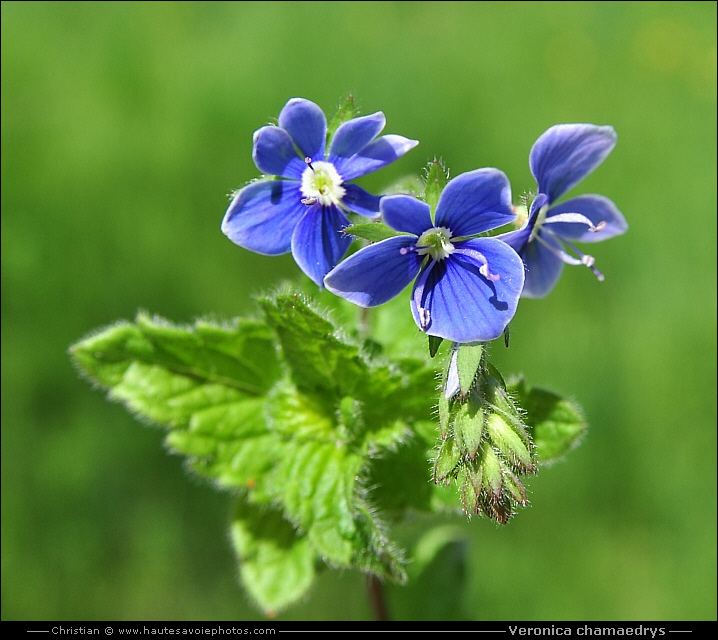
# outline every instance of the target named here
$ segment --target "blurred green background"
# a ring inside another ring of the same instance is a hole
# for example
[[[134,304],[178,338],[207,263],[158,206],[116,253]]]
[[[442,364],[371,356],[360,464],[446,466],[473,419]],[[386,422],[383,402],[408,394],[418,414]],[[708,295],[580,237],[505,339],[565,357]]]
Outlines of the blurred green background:
[[[496,165],[509,174],[516,197],[535,188],[528,167],[528,149],[546,128],[562,121],[612,124],[620,139],[609,159],[569,194],[597,192],[614,199],[630,223],[629,234],[590,248],[607,280],[599,284],[587,269],[568,268],[548,300],[524,300],[512,325],[511,348],[492,347],[498,365],[581,402],[592,426],[584,443],[563,462],[543,470],[530,483],[532,504],[503,529],[482,519],[453,519],[467,534],[465,587],[453,595],[441,585],[458,583],[457,576],[423,582],[419,594],[392,587],[388,600],[397,619],[456,617],[475,620],[715,620],[716,614],[716,2],[2,2],[2,619],[78,619],[262,619],[238,585],[227,533],[229,498],[186,474],[181,459],[162,450],[162,431],[142,425],[77,376],[66,349],[90,331],[144,309],[182,323],[210,313],[222,319],[255,312],[252,296],[299,273],[291,258],[252,255],[229,242],[218,229],[231,191],[258,173],[251,162],[251,135],[295,95],[310,98],[329,112],[351,91],[364,112],[385,111],[388,131],[421,140],[420,146],[389,168],[359,182],[375,192],[440,155],[455,173]],[[324,573],[305,602],[280,614],[279,620],[369,619],[362,578],[354,572]]]

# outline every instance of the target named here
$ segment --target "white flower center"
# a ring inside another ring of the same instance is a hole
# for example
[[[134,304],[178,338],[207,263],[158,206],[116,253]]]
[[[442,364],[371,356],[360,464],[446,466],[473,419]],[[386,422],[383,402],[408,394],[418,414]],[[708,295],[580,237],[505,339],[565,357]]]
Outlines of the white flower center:
[[[447,227],[435,227],[423,232],[416,243],[417,253],[421,255],[429,255],[435,260],[442,260],[453,253],[455,249],[450,240],[452,233]]]
[[[317,202],[322,205],[327,206],[332,204],[339,205],[346,192],[342,185],[342,179],[333,165],[323,161],[307,162],[308,165],[302,175],[301,184],[301,192],[305,199],[312,203]]]

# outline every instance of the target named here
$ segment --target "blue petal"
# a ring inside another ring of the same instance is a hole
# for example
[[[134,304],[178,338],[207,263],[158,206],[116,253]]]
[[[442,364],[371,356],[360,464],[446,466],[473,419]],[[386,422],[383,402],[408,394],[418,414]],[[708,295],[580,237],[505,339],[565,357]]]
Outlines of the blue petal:
[[[429,205],[413,197],[405,195],[390,195],[382,198],[380,205],[383,220],[389,226],[398,231],[411,233],[419,236],[425,231],[433,227],[431,219],[431,209]]]
[[[511,204],[511,188],[507,177],[499,169],[485,168],[461,174],[448,183],[441,194],[436,208],[435,225],[449,228],[454,236],[471,236],[501,226],[516,219]]]
[[[338,127],[333,137],[328,155],[328,161],[334,164],[359,152],[381,132],[385,125],[385,116],[381,111],[373,114],[353,119],[343,123]]]
[[[625,233],[629,227],[624,217],[611,200],[599,195],[589,194],[570,199],[549,209],[545,222],[552,232],[561,237],[571,241],[590,242],[598,242]],[[581,214],[590,220],[594,226],[605,223],[604,227],[599,231],[591,232],[585,224],[562,222],[550,223],[551,216],[566,213],[577,213]]]
[[[515,313],[524,282],[524,269],[521,259],[508,245],[494,238],[480,238],[464,242],[461,246],[481,253],[487,259],[491,272],[500,276],[499,280],[493,282],[479,273],[482,264],[467,256],[454,254],[434,266],[426,281],[424,299],[420,301],[426,311],[421,314],[417,308],[416,296],[412,296],[411,307],[415,322],[422,328],[422,315],[427,333],[460,343],[491,340],[501,336],[506,326]]]
[[[279,126],[286,130],[294,143],[300,150],[305,157],[309,157],[315,160],[323,160],[326,137],[326,119],[321,109],[314,103],[308,100],[300,98],[291,98],[280,113],[278,119]]]
[[[336,206],[326,206],[316,205],[305,207],[306,213],[297,224],[291,239],[291,248],[294,259],[305,274],[321,287],[325,276],[342,258],[346,253],[352,241],[352,237],[347,235],[341,231],[351,223]]]
[[[539,192],[544,193],[549,196],[549,202],[553,202],[597,167],[613,149],[618,138],[612,127],[587,124],[563,124],[554,126],[541,135],[531,149],[529,162],[532,173],[537,180]]]
[[[370,194],[360,187],[350,183],[345,183],[342,185],[345,190],[345,194],[342,198],[342,204],[346,206],[351,211],[367,217],[377,217],[379,214],[381,197]]]
[[[532,231],[533,225],[526,224],[520,229],[495,236],[498,239],[503,241],[514,249],[517,253],[522,254],[524,248],[528,242]]]
[[[249,250],[266,255],[276,255],[289,252],[291,244],[291,238],[297,223],[306,210],[306,206],[302,204],[299,183],[294,181],[272,180],[252,183],[238,192],[231,203],[224,217],[221,228],[223,232],[235,243]]]
[[[562,260],[536,239],[527,245],[521,254],[526,270],[524,288],[522,296],[528,298],[541,298],[546,296],[552,289],[560,277],[564,264]],[[562,248],[558,242],[547,234],[543,234],[539,230],[542,240],[550,245],[560,252]]]
[[[256,166],[263,174],[299,179],[306,168],[304,160],[300,159],[289,135],[284,129],[274,126],[265,126],[255,132],[253,139],[253,147],[252,156]]]
[[[346,159],[339,158],[335,165],[337,170],[344,180],[349,180],[369,173],[379,169],[393,162],[417,145],[418,141],[409,139],[399,135],[388,134],[380,137],[372,141],[356,154]]]
[[[416,238],[405,236],[396,236],[365,247],[343,261],[326,276],[324,284],[331,292],[363,307],[371,307],[383,304],[400,293],[418,275],[422,259],[412,248]]]

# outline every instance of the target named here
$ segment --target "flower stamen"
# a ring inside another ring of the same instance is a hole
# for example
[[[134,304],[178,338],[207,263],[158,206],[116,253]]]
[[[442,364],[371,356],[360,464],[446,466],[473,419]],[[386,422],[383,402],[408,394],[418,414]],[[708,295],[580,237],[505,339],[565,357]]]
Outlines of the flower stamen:
[[[563,240],[564,243],[578,255],[580,255],[581,263],[591,269],[595,276],[599,281],[604,281],[605,277],[594,265],[595,263],[595,259],[592,255],[584,254],[566,240]]]
[[[340,206],[342,199],[346,193],[342,179],[332,163],[321,161],[313,162],[311,158],[306,157],[304,162],[308,165],[302,175],[301,184],[302,204],[309,205],[319,204],[325,206],[333,205]]]
[[[603,281],[606,277],[594,266],[595,262],[595,258],[589,254],[584,254],[574,246],[562,238],[558,237],[547,229],[551,236],[572,250],[578,257],[574,257],[562,250],[552,245],[539,235],[536,236],[536,240],[565,263],[573,265],[583,265],[589,267],[599,281]]]
[[[607,223],[606,221],[600,221],[595,227],[593,223],[590,219],[583,215],[578,213],[559,213],[546,218],[543,222],[544,225],[549,225],[555,223],[574,223],[583,224],[588,227],[589,232],[594,233],[600,231],[606,227]]]
[[[450,240],[452,236],[450,229],[443,227],[435,227],[429,229],[422,233],[416,243],[416,250],[419,255],[428,255],[434,260],[442,260],[453,253],[456,250]]]

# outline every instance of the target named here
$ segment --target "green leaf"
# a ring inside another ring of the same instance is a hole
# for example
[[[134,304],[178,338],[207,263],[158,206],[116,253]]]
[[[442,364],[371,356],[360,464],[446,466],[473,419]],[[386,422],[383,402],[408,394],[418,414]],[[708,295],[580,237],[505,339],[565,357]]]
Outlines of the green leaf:
[[[292,380],[300,391],[317,397],[326,410],[336,410],[344,397],[351,397],[363,414],[364,434],[359,437],[370,437],[370,433],[394,424],[398,420],[406,422],[425,419],[431,413],[436,384],[434,369],[422,361],[405,358],[389,363],[372,361],[360,347],[336,329],[331,321],[314,310],[306,298],[296,295],[277,295],[260,301],[268,322],[276,330]]]
[[[414,509],[420,511],[431,511],[435,508],[431,505],[433,483],[427,482],[429,471],[428,461],[431,457],[435,436],[436,425],[428,420],[416,424],[413,432],[406,436],[400,447],[382,451],[370,461],[366,486],[370,488],[368,495],[372,502],[381,506],[383,511],[398,519],[402,517],[407,509]]]
[[[350,93],[342,104],[337,109],[337,110],[333,116],[329,121],[327,128],[327,149],[330,147],[331,141],[339,126],[344,123],[358,116],[359,112],[356,106],[354,96]]]
[[[581,409],[577,404],[554,393],[537,387],[530,388],[522,378],[508,385],[509,390],[516,395],[526,413],[525,422],[536,449],[538,461],[545,464],[555,462],[577,445],[588,429],[588,425]]]
[[[180,327],[139,313],[135,324],[121,323],[107,328],[74,345],[70,351],[74,360],[87,376],[109,390],[109,397],[126,405],[130,411],[168,428],[167,443],[171,450],[188,456],[190,467],[198,473],[216,480],[222,487],[254,486],[281,456],[282,440],[267,430],[264,419],[264,395],[281,372],[272,331],[262,322],[240,321],[226,327],[199,320],[194,326]]]
[[[355,479],[362,466],[363,460],[343,447],[336,447],[330,442],[310,440],[302,443],[295,443],[274,469],[268,480],[273,494],[279,498],[289,518],[299,527],[305,530],[314,548],[321,556],[334,563],[346,566],[350,565],[357,531],[353,511],[353,496]]]
[[[282,381],[273,388],[266,400],[265,407],[270,429],[283,436],[290,436],[294,439],[323,439],[329,441],[336,439],[333,408],[322,406],[317,397],[299,393],[294,385],[288,381]]]
[[[392,445],[400,441],[405,429],[401,423],[393,423],[379,429],[361,431],[361,404],[350,398],[340,399],[337,413],[331,407],[322,405],[315,395],[308,395],[289,382],[279,383],[269,396],[266,409],[268,424],[272,430],[292,439],[283,449],[281,457],[264,482],[267,494],[283,507],[287,516],[297,527],[306,532],[312,546],[321,558],[333,565],[366,567],[392,575],[400,575],[398,554],[387,550],[387,542],[377,543],[382,537],[377,534],[383,526],[375,509],[370,508],[363,499],[364,487],[361,479],[370,460],[367,454]],[[345,423],[351,420],[358,422],[351,430]]]
[[[408,359],[391,365],[370,363],[361,353],[359,347],[343,338],[333,324],[293,296],[280,296],[263,305],[270,325],[248,320],[224,328],[204,322],[181,328],[140,314],[136,323],[121,323],[85,339],[71,349],[72,356],[84,372],[135,413],[167,427],[167,444],[173,451],[187,455],[190,468],[226,487],[241,488],[251,516],[238,517],[233,530],[237,550],[244,560],[241,576],[252,596],[265,608],[277,608],[299,597],[313,578],[313,563],[321,559],[335,566],[353,567],[399,581],[405,579],[402,554],[388,538],[378,505],[368,502],[366,484],[370,463],[383,453],[399,449],[407,435],[407,421],[430,411],[426,393],[418,397],[407,391],[432,385],[431,371]],[[299,576],[284,589],[278,582],[283,570]],[[277,514],[259,526],[258,505]],[[285,367],[281,364],[275,340],[279,339]]]
[[[430,206],[434,213],[441,193],[445,187],[449,180],[449,173],[440,160],[434,159],[430,164],[427,171],[424,199]]]
[[[351,225],[344,229],[343,233],[364,239],[372,242],[376,242],[400,235],[410,235],[398,232],[382,222],[370,222]]]
[[[297,293],[259,300],[268,324],[273,327],[279,337],[284,359],[290,370],[293,379],[299,388],[341,395],[351,394],[360,380],[366,376],[367,366],[357,346],[339,337],[333,324],[313,310],[307,300]]]
[[[231,526],[231,540],[239,562],[240,577],[246,590],[266,613],[272,614],[297,601],[305,595],[315,578],[317,560],[313,549],[306,535],[302,535],[284,518],[279,510],[250,504],[244,500],[238,498]]]
[[[112,387],[122,382],[128,368],[135,364],[156,366],[179,377],[226,386],[244,395],[258,395],[264,393],[273,383],[280,371],[272,333],[264,323],[244,319],[226,327],[213,325],[206,321],[198,321],[194,326],[186,327],[175,326],[161,319],[153,319],[143,313],[139,313],[135,323],[121,322],[101,330],[71,347],[70,355],[88,377],[106,387]]]

